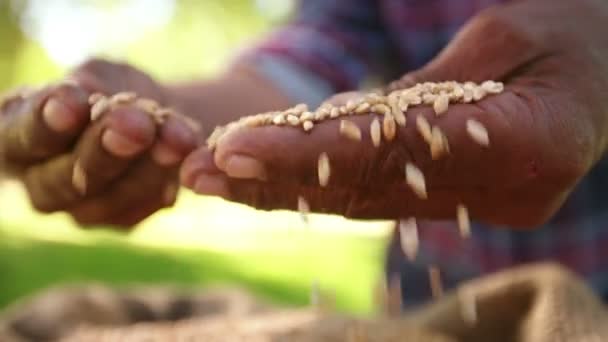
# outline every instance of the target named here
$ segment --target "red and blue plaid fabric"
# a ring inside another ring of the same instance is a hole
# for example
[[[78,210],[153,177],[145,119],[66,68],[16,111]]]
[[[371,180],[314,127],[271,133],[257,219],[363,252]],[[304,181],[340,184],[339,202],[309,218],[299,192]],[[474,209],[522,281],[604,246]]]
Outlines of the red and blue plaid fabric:
[[[467,20],[486,7],[508,1],[476,0],[306,0],[301,2],[300,9],[291,21],[276,31],[244,56],[257,65],[260,71],[280,86],[297,101],[307,102],[312,106],[333,93],[364,87],[369,82],[384,82],[395,79],[407,72],[422,66],[436,55]],[[455,222],[419,222],[421,247],[419,257],[411,263],[402,255],[397,236],[392,240],[387,256],[387,274],[391,275],[400,274],[405,308],[424,303],[431,298],[427,268],[430,263],[440,267],[445,288],[453,288],[465,280],[523,263],[551,260],[559,262],[581,275],[602,296],[608,299],[608,194],[608,160],[602,160],[579,185],[559,212],[545,225],[534,230],[523,232],[495,226],[473,223],[471,239],[464,241],[459,237]]]

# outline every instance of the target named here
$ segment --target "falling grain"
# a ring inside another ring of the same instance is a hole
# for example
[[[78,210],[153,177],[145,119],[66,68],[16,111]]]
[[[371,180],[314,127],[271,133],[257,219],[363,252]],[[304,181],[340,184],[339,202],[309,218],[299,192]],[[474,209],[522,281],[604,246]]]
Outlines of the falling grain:
[[[430,144],[432,140],[432,132],[431,127],[429,123],[424,116],[420,115],[416,117],[416,123],[417,129],[419,133],[422,137],[426,143]]]
[[[91,115],[90,117],[91,121],[96,121],[100,119],[104,113],[108,110],[110,105],[109,100],[105,97],[101,97],[92,105],[91,110]]]
[[[434,112],[435,110],[436,115],[440,115],[446,112],[447,112],[449,105],[449,98],[447,95],[443,94],[438,96],[435,100],[433,104]]]
[[[470,236],[471,232],[470,221],[467,207],[462,204],[458,204],[457,207],[457,216],[458,226],[460,233],[460,234],[463,238],[467,238]]]
[[[433,160],[436,160],[447,154],[448,150],[447,143],[447,139],[438,126],[433,126],[430,147],[431,156]]]
[[[409,186],[419,198],[423,199],[427,199],[428,195],[426,190],[425,179],[423,174],[420,169],[419,169],[414,165],[408,162],[405,167],[406,182]]]
[[[481,123],[477,121],[472,119],[468,119],[466,123],[466,130],[469,135],[476,143],[485,147],[489,146],[490,142],[488,133],[485,127]]]
[[[355,141],[361,141],[362,137],[362,135],[361,131],[357,125],[351,121],[347,120],[341,120],[340,125],[339,131],[341,135]]]
[[[309,220],[308,221],[308,216],[310,212],[310,208],[309,204],[305,198],[301,196],[298,196],[297,208],[301,218],[304,223],[308,224]]]
[[[396,123],[393,117],[389,112],[388,114],[384,115],[383,124],[383,130],[384,136],[387,141],[393,141],[396,135]]]
[[[372,142],[375,147],[379,147],[381,142],[381,126],[379,120],[375,117],[370,126],[370,134]]]
[[[76,190],[80,195],[85,195],[87,187],[87,179],[86,174],[79,160],[76,160],[73,167],[72,178],[72,184]]]
[[[460,304],[461,313],[463,321],[467,324],[471,326],[477,322],[478,318],[476,298],[475,294],[472,289],[465,287],[461,287],[457,293]]]
[[[318,161],[318,172],[319,184],[323,187],[327,186],[327,185],[329,181],[331,171],[330,166],[330,162],[327,153],[324,152],[320,154]]]
[[[443,294],[443,289],[440,271],[438,267],[434,265],[433,265],[428,268],[428,269],[431,291],[433,298],[440,298]]]
[[[402,286],[401,275],[398,273],[390,276],[388,284],[387,293],[387,312],[390,316],[395,317],[399,316],[401,314],[402,304]]]
[[[415,260],[418,250],[419,244],[418,231],[415,217],[408,219],[403,219],[399,220],[399,228],[401,248],[408,260],[413,261]]]

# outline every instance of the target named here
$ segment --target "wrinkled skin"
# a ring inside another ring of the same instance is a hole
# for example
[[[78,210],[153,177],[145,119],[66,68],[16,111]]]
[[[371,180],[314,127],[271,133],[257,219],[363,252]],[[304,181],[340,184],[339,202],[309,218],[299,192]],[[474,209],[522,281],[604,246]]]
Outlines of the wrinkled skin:
[[[109,224],[124,227],[134,225],[159,209],[173,205],[178,187],[178,167],[185,156],[196,147],[197,134],[181,118],[171,117],[161,126],[156,126],[152,119],[132,105],[124,105],[107,113],[98,121],[90,123],[90,107],[87,100],[90,93],[99,92],[110,95],[125,90],[136,91],[140,96],[154,99],[164,104],[166,100],[163,88],[145,74],[127,65],[91,60],[75,70],[71,77],[77,84],[63,83],[46,87],[27,96],[11,99],[0,106],[0,161],[5,169],[10,169],[23,181],[34,207],[43,212],[67,211],[82,225]],[[72,184],[72,170],[77,159],[87,175],[86,194],[79,193]]]
[[[472,216],[481,221],[518,227],[531,227],[545,222],[556,212],[577,183],[604,154],[608,135],[608,40],[603,29],[608,21],[608,2],[597,0],[527,0],[489,9],[474,17],[436,58],[420,70],[410,73],[387,88],[394,89],[410,86],[417,82],[451,80],[480,82],[487,79],[504,81],[507,87],[502,94],[489,97],[475,104],[453,104],[445,115],[437,118],[428,107],[412,108],[407,113],[409,122],[405,128],[399,128],[396,140],[374,149],[369,138],[370,115],[352,117],[365,134],[362,142],[349,141],[338,134],[338,120],[318,124],[309,134],[300,129],[271,126],[243,129],[222,139],[213,153],[202,147],[188,157],[182,169],[182,182],[199,193],[216,195],[263,209],[295,209],[298,194],[307,198],[313,211],[339,214],[355,218],[395,218],[411,216],[439,219],[455,217],[455,205],[461,202],[468,206]],[[447,135],[452,153],[439,161],[431,160],[428,148],[416,131],[414,122],[417,115],[423,115]],[[419,200],[406,185],[404,179],[404,164],[413,161],[425,173],[429,200]],[[484,124],[490,135],[490,148],[485,148],[474,143],[465,131],[466,118],[472,118]],[[318,155],[327,151],[331,161],[331,178],[326,188],[319,187],[316,168]]]

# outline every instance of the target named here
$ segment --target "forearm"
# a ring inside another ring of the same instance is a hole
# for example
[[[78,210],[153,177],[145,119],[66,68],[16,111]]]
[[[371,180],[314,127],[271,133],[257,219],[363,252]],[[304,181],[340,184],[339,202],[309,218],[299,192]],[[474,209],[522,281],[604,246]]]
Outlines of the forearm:
[[[172,105],[182,112],[192,117],[203,124],[203,131],[206,137],[216,126],[230,122],[242,116],[267,111],[283,109],[293,105],[293,101],[267,79],[257,73],[251,67],[240,65],[232,68],[213,80],[197,81],[168,85],[167,90]]]

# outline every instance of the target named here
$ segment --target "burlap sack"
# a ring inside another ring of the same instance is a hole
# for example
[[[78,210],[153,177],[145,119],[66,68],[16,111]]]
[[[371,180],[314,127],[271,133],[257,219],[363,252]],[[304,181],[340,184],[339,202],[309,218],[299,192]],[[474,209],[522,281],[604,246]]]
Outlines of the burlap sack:
[[[559,266],[552,264],[541,264],[521,267],[472,281],[428,306],[397,319],[384,319],[364,320],[321,314],[312,310],[270,310],[244,312],[228,315],[223,314],[169,323],[144,323],[118,328],[83,326],[73,331],[64,341],[259,341],[329,342],[333,341],[366,342],[411,341],[424,342],[481,341],[557,342],[564,341],[583,342],[608,341],[608,315],[601,301],[573,274]]]

